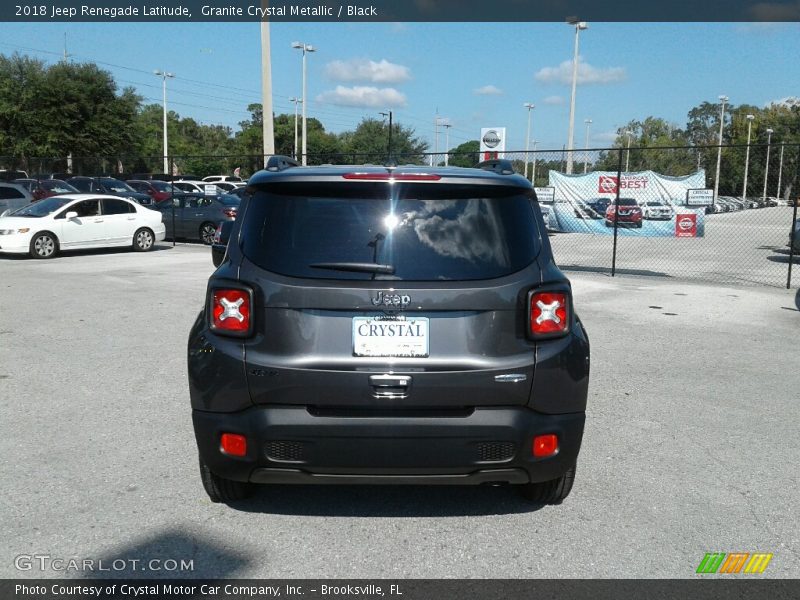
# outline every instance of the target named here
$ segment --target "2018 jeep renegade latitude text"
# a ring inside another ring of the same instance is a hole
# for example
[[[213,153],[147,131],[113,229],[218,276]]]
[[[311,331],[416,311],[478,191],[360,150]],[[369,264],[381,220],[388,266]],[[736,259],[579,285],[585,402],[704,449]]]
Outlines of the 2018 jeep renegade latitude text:
[[[231,232],[224,260],[208,281],[207,302],[190,332],[188,368],[193,419],[204,487],[213,501],[231,502],[245,497],[257,483],[516,484],[533,502],[558,503],[570,493],[583,432],[589,373],[589,339],[574,310],[570,284],[556,266],[531,184],[496,161],[474,169],[413,167],[297,167],[287,161],[253,176]]]

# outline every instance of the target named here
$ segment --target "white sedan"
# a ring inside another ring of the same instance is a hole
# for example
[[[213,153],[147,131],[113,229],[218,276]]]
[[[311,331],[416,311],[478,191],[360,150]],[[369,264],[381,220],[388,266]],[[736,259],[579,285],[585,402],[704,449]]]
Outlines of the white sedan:
[[[156,242],[164,240],[166,232],[161,213],[120,197],[92,194],[65,194],[44,199],[16,210],[0,218],[0,253],[30,254],[33,258],[51,258],[60,251],[95,248],[132,246],[135,251],[150,251]]]

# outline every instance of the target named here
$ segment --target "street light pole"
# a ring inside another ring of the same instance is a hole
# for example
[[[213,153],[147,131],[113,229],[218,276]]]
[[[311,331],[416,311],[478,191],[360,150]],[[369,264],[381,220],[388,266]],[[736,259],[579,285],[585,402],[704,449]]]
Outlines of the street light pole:
[[[307,83],[307,76],[306,57],[307,53],[315,52],[316,48],[307,44],[299,42],[292,42],[292,49],[300,49],[302,52],[302,115],[302,166],[307,165],[307,97],[306,93]]]
[[[747,139],[746,156],[742,194],[742,201],[746,202],[748,180],[749,164],[751,137],[752,123],[755,117],[751,114],[747,114],[746,118],[748,122],[748,130]]]
[[[525,150],[526,152],[525,156],[524,173],[526,180],[528,176],[529,152],[530,145],[531,127],[531,112],[536,106],[532,103],[527,102],[523,104],[523,107],[527,109],[528,113],[526,136]]]
[[[765,172],[764,178],[764,182],[762,196],[762,202],[766,202],[767,185],[768,179],[769,165],[769,161],[771,142],[771,136],[774,131],[770,127],[766,131],[768,135]]]
[[[625,134],[627,138],[627,146],[626,161],[625,172],[629,172],[630,151],[632,131],[626,129]]]
[[[587,23],[578,20],[577,17],[568,17],[567,22],[575,27],[575,35],[574,52],[571,97],[569,123],[567,153],[566,174],[572,174],[573,170],[574,127],[575,109],[576,94],[578,71],[579,43],[579,31],[588,29]]]
[[[293,155],[296,160],[298,156],[298,104],[302,103],[302,99],[295,97],[293,97],[288,100],[294,103],[295,107],[294,114],[294,136]]]
[[[531,182],[535,187],[536,175],[536,147],[538,142],[535,140],[533,140],[533,156],[532,167]]]
[[[175,78],[174,74],[169,72],[158,70],[154,70],[154,75],[162,77],[163,82],[162,86],[163,96],[163,168],[165,174],[171,175],[169,167],[168,150],[168,134],[167,105],[166,84],[167,78]]]
[[[452,125],[448,122],[446,122],[441,124],[445,129],[445,159],[444,157],[445,166],[449,166],[449,129]]]
[[[727,96],[721,95],[719,98],[721,102],[721,109],[720,124],[718,142],[719,143],[718,150],[714,191],[713,202],[716,202],[718,195],[721,164],[721,154],[723,139],[723,135],[725,112],[725,106],[729,98]]]
[[[776,196],[779,200],[781,197],[782,169],[783,165],[783,161],[785,142],[781,142],[781,148],[779,166],[779,174],[778,179],[777,194]]]
[[[391,161],[392,157],[392,137],[393,117],[393,113],[390,109],[388,112],[380,112],[379,114],[385,117],[388,116],[389,122],[388,140],[387,157],[387,161]]]
[[[586,129],[585,152],[584,174],[588,172],[589,153],[588,155],[589,147],[589,130],[590,126],[593,122],[592,119],[585,119],[584,123],[586,124]]]

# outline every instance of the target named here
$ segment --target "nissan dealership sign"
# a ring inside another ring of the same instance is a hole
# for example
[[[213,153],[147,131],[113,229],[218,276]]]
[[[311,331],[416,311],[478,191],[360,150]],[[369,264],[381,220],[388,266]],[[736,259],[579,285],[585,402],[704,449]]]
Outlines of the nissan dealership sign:
[[[490,128],[481,128],[480,145],[481,160],[488,160],[494,158],[504,158],[504,154],[506,142],[506,128],[502,127],[494,127]]]

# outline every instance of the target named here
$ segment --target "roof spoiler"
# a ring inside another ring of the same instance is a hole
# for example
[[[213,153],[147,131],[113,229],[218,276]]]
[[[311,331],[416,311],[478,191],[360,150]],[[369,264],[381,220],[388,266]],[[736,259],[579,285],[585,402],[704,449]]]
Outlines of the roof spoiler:
[[[290,157],[282,155],[274,155],[269,158],[266,164],[265,169],[269,171],[280,171],[299,166],[301,165],[294,159]]]
[[[505,159],[493,159],[478,163],[475,168],[491,171],[504,175],[510,175],[515,173],[513,166],[512,161]]]

